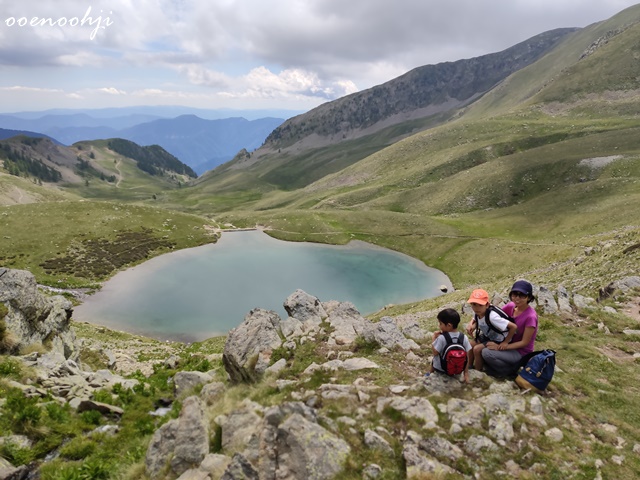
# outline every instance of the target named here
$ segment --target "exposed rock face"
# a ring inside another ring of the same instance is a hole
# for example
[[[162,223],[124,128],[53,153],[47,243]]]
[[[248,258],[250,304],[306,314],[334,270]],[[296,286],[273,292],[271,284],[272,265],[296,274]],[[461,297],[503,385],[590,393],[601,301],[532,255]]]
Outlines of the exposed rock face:
[[[319,299],[299,289],[298,289],[284,301],[284,307],[289,316],[304,323],[311,322],[309,323],[318,324],[328,317]]]
[[[282,342],[279,333],[279,325],[281,320],[278,313],[257,308],[251,311],[244,319],[243,323],[229,332],[225,346],[222,359],[226,370],[232,382],[252,382],[258,379],[270,364],[272,350],[280,346]]]
[[[4,303],[9,311],[3,319],[6,329],[4,335],[0,342],[0,348],[6,353],[14,353],[27,346],[31,345],[50,344],[52,350],[60,353],[67,359],[75,353],[75,336],[69,325],[72,312],[72,305],[70,301],[61,296],[51,297],[46,297],[38,291],[35,277],[27,271],[0,268],[0,303]]]
[[[298,413],[294,413],[278,427],[276,440],[278,456],[276,478],[303,478],[311,480],[321,480],[333,478],[342,471],[343,464],[350,452],[350,447],[345,441],[332,434],[316,423],[310,421]]]
[[[364,339],[368,341],[375,341],[385,348],[393,348],[397,346],[404,350],[408,350],[412,349],[419,350],[420,348],[416,342],[410,339],[407,339],[395,323],[391,317],[382,317],[378,323],[370,324],[363,334]]]
[[[197,396],[185,398],[179,418],[168,422],[155,432],[149,445],[145,459],[146,471],[151,479],[162,478],[162,472],[169,466],[172,472],[178,476],[191,469],[199,467],[205,457],[209,452],[209,441],[208,422],[205,416],[203,404]]]

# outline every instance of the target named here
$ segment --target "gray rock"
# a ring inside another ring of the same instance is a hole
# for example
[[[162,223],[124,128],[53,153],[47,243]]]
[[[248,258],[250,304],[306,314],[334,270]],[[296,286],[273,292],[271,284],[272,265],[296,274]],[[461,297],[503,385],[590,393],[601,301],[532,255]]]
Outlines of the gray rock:
[[[545,436],[551,440],[553,442],[558,442],[562,441],[563,437],[563,433],[559,428],[555,427],[544,432]]]
[[[540,285],[539,291],[537,295],[537,303],[542,309],[545,314],[557,314],[559,311],[558,304],[557,304],[552,292],[545,287]]]
[[[439,459],[445,459],[454,462],[463,457],[464,453],[461,449],[442,437],[435,436],[424,439],[419,442],[419,448]]]
[[[558,307],[560,312],[567,313],[572,313],[571,298],[569,293],[564,286],[560,286],[557,291],[557,297]]]
[[[334,400],[339,399],[349,402],[357,403],[358,399],[357,394],[351,385],[322,384],[318,389],[318,391],[323,399],[332,399]]]
[[[357,337],[363,334],[370,322],[364,318],[352,303],[348,302],[340,302],[332,304],[328,312],[327,322],[331,327],[332,331],[330,335],[337,345],[349,345],[354,342]]]
[[[218,454],[207,454],[201,463],[199,468],[203,471],[208,473],[212,479],[217,479],[221,477],[231,462],[231,458],[227,456]]]
[[[173,379],[176,396],[180,396],[190,392],[197,386],[206,384],[212,381],[214,379],[209,374],[197,371],[181,371],[176,373]]]
[[[371,464],[366,466],[363,470],[363,478],[367,480],[372,480],[380,477],[382,473],[382,469],[379,465],[375,464]]]
[[[201,399],[208,405],[212,405],[221,399],[226,389],[224,383],[220,382],[212,382],[204,385],[200,393]]]
[[[348,371],[354,371],[366,369],[376,369],[381,368],[376,363],[368,359],[364,358],[348,358],[342,362],[342,368]]]
[[[10,354],[30,345],[40,345],[46,340],[51,345],[51,349],[66,358],[70,358],[76,352],[75,339],[75,334],[69,325],[72,313],[72,303],[62,296],[47,297],[39,292],[35,278],[30,272],[22,270],[0,269],[0,302],[7,306],[9,311],[4,319],[6,330],[4,347]]]
[[[403,450],[403,456],[406,467],[406,478],[429,478],[424,474],[434,474],[434,478],[448,474],[455,474],[454,470],[429,456],[414,443],[405,443]]]
[[[175,446],[170,463],[172,469],[175,474],[180,475],[186,471],[193,468],[197,468],[205,457],[209,452],[209,436],[208,421],[205,415],[204,407],[201,401],[198,397],[192,396],[184,400],[178,420],[178,424],[175,431]]]
[[[596,302],[596,300],[592,298],[583,296],[579,294],[574,294],[573,297],[573,302],[576,307],[580,309],[587,308],[594,305]]]
[[[370,323],[362,335],[365,340],[369,342],[376,342],[383,347],[391,349],[397,346],[402,349],[407,350],[413,349],[418,350],[420,349],[419,345],[414,341],[405,337],[391,317],[382,317],[378,323]]]
[[[288,339],[292,338],[299,337],[305,334],[304,324],[299,320],[292,317],[288,317],[287,319],[281,321],[280,326],[283,336]]]
[[[278,458],[276,478],[296,478],[312,480],[327,480],[333,478],[342,471],[343,465],[350,453],[350,447],[345,441],[335,436],[321,426],[309,421],[303,416],[296,413],[292,415],[279,426],[277,432],[277,446]]]
[[[188,470],[197,468],[209,452],[209,441],[208,422],[205,417],[202,403],[197,397],[193,396],[185,399],[178,419],[171,420],[158,429],[153,435],[148,447],[145,459],[146,474],[152,479],[158,479],[164,468],[169,464],[174,474],[179,476]]]
[[[380,414],[385,408],[389,407],[401,413],[410,417],[416,418],[424,422],[424,428],[436,428],[438,420],[438,415],[434,407],[428,399],[421,397],[382,397],[378,399],[376,410]]]
[[[221,428],[222,436],[220,441],[224,452],[231,453],[242,452],[247,445],[251,443],[256,443],[261,429],[262,420],[261,416],[256,413],[256,405],[250,402],[243,402],[241,408],[232,412],[228,415],[217,417],[216,421]]]
[[[170,357],[166,359],[163,363],[164,367],[170,369],[175,369],[178,367],[179,363],[179,358],[175,355],[171,355]],[[115,359],[114,362],[115,364]]]
[[[387,454],[393,455],[393,449],[389,443],[381,436],[377,433],[371,430],[367,429],[364,434],[364,441],[365,445],[372,449],[379,450]]]
[[[308,294],[302,290],[298,289],[286,299],[283,305],[285,310],[289,316],[303,323],[309,323],[318,325],[328,316],[322,304],[318,298]]]
[[[265,411],[264,415],[264,419],[267,424],[274,426],[280,425],[284,420],[284,419],[293,414],[301,415],[311,422],[317,423],[317,415],[315,410],[300,402],[286,402],[278,406],[272,407]]]
[[[530,402],[530,410],[533,415],[543,415],[544,411],[544,410],[541,399],[537,396],[532,396]]]
[[[86,411],[93,410],[97,411],[104,415],[115,415],[120,416],[125,412],[122,408],[104,403],[91,400],[81,400],[77,408],[78,413]]]
[[[225,369],[229,375],[231,381],[235,383],[242,382],[253,382],[260,378],[270,363],[272,351],[281,345],[278,327],[280,323],[280,318],[276,312],[259,309],[254,309],[248,314],[240,325],[229,332],[225,345],[222,359]]]
[[[11,445],[23,449],[31,449],[33,446],[33,442],[27,436],[21,435],[8,435],[10,436],[0,437],[0,446]]]
[[[465,443],[464,447],[466,452],[472,455],[479,456],[483,450],[497,451],[499,448],[493,441],[486,437],[481,435],[472,435]]]
[[[452,425],[459,425],[460,427],[481,428],[483,419],[486,411],[475,402],[470,401],[457,398],[452,398],[448,401],[446,410]]]
[[[221,478],[221,480],[260,480],[259,473],[247,459],[242,454],[236,453],[232,458],[230,463]]]
[[[161,426],[153,435],[146,452],[145,461],[146,474],[153,480],[160,478],[160,474],[167,465],[175,448],[176,438],[176,434],[179,422],[176,418]]]
[[[208,472],[198,469],[189,469],[179,476],[177,480],[211,480],[211,476]]]
[[[287,362],[283,357],[276,362],[272,365],[267,368],[265,372],[270,373],[276,374],[286,368]]]
[[[510,414],[497,414],[489,417],[488,426],[488,431],[489,435],[497,440],[500,445],[507,445],[514,437],[513,424],[515,420],[514,416]]]

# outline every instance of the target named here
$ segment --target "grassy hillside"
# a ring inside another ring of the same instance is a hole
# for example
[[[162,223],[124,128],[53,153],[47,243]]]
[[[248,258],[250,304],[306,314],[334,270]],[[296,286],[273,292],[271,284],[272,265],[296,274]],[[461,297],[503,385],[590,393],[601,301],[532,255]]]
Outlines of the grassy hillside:
[[[34,203],[23,205],[0,206],[0,265],[10,268],[26,269],[34,273],[39,282],[58,287],[94,286],[120,269],[143,261],[148,257],[180,248],[186,248],[213,242],[218,238],[212,232],[210,222],[201,217],[163,210],[158,208],[102,202],[69,201],[59,202]]]

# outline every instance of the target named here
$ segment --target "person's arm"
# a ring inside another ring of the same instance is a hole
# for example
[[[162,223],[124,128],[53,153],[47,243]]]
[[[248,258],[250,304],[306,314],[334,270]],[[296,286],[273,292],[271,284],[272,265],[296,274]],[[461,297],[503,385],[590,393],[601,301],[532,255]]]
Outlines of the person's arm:
[[[516,334],[517,330],[517,325],[513,322],[509,321],[507,327],[508,331],[507,335],[503,341],[499,345],[499,350],[506,350],[508,345],[511,341],[514,335]]]
[[[509,343],[503,350],[513,350],[521,348],[527,346],[530,342],[535,332],[535,327],[531,326],[525,327],[523,336],[521,340],[517,342]],[[486,347],[492,350],[499,350],[501,345],[494,342],[488,342]]]
[[[436,341],[441,334],[443,332],[439,331],[435,331],[432,336],[432,350],[434,355],[439,355],[440,351],[435,348]]]
[[[475,317],[472,317],[471,321],[467,324],[466,331],[469,336],[473,336],[475,332],[476,326],[476,322]]]

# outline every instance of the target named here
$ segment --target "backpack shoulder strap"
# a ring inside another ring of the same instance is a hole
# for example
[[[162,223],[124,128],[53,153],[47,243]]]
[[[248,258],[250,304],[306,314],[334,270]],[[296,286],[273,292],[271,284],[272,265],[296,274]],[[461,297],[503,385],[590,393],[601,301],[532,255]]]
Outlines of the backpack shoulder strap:
[[[453,341],[449,332],[442,332],[442,334],[446,342],[446,346],[453,344]]]
[[[514,322],[514,319],[501,309],[498,307],[493,305],[489,305],[485,314],[485,320],[489,328],[494,331],[498,333],[503,334],[509,330],[501,330],[494,326],[490,320],[490,313],[493,312],[497,313],[501,317],[511,322]]]

